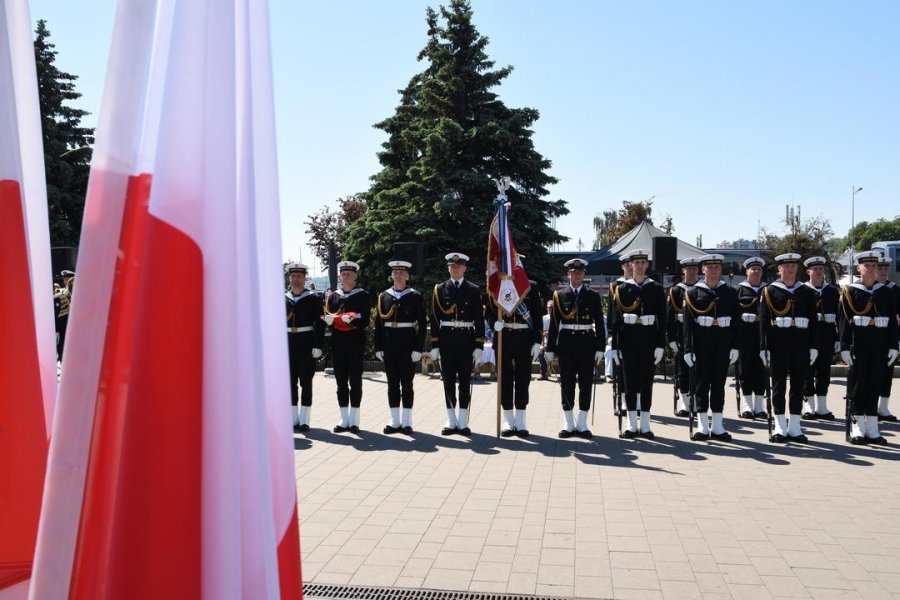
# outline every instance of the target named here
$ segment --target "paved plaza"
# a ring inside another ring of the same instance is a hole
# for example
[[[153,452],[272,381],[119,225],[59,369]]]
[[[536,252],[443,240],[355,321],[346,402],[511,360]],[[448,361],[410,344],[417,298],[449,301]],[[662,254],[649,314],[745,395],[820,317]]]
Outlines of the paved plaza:
[[[475,383],[470,438],[439,435],[446,418],[441,379],[417,374],[413,437],[380,433],[388,418],[384,373],[365,374],[360,436],[330,432],[338,418],[334,377],[316,373],[311,432],[295,435],[303,577],[306,583],[499,592],[586,598],[900,598],[900,425],[883,424],[887,448],[854,447],[844,442],[843,421],[805,423],[808,446],[769,444],[766,422],[736,420],[734,388],[727,388],[726,426],[735,439],[727,443],[688,442],[687,420],[672,416],[672,385],[658,378],[654,391],[653,440],[619,440],[610,384],[597,384],[594,440],[556,438],[563,421],[556,381],[532,381],[528,419],[531,436],[527,440],[495,437],[496,384]],[[839,377],[829,396],[829,407],[842,420],[844,379]],[[900,384],[894,384],[893,412],[900,412]]]

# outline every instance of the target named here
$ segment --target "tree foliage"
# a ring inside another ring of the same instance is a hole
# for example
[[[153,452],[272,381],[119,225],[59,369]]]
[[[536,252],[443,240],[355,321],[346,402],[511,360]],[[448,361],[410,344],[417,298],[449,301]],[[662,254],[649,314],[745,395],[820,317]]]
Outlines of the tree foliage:
[[[833,233],[830,221],[822,216],[818,216],[803,220],[797,216],[787,220],[784,235],[778,235],[764,228],[761,232],[759,247],[767,249],[774,256],[788,252],[799,253],[803,259],[816,255],[829,257],[828,249]]]
[[[62,71],[55,65],[57,54],[54,44],[49,42],[50,33],[44,20],[39,20],[35,32],[36,38],[34,43],[42,127],[51,246],[77,246],[79,242],[91,154],[90,146],[93,142],[93,128],[81,127],[81,121],[89,112],[73,108],[66,103],[82,97],[75,89],[76,76]]]
[[[615,210],[604,210],[601,214],[594,217],[593,222],[595,233],[595,238],[592,249],[597,250],[614,242],[616,238],[612,237],[612,232],[616,229],[619,213]]]
[[[614,242],[640,224],[646,222],[652,225],[652,199],[640,202],[623,201],[623,207],[617,211],[613,210],[606,210],[599,216],[594,218],[595,239],[593,248],[597,249]],[[664,224],[674,229],[670,216]]]
[[[338,209],[334,211],[326,206],[307,218],[306,225],[309,244],[324,267],[328,265],[329,245],[331,241],[335,241],[338,257],[343,255],[348,229],[350,225],[362,218],[366,210],[365,202],[357,196],[349,196],[337,199]]]
[[[555,179],[547,173],[552,163],[534,149],[532,126],[540,116],[535,108],[508,108],[493,90],[512,72],[512,67],[497,68],[485,52],[489,40],[475,29],[469,0],[451,0],[449,6],[426,10],[427,43],[418,56],[425,69],[414,75],[400,94],[400,101],[393,115],[374,126],[388,134],[378,158],[382,168],[373,178],[369,190],[361,195],[366,204],[365,216],[349,226],[343,255],[363,264],[361,282],[369,287],[380,286],[395,242],[423,242],[427,284],[447,278],[443,257],[449,251],[461,251],[472,258],[467,276],[483,284],[489,224],[494,216],[495,180],[508,175],[513,187],[508,191],[510,228],[518,250],[526,256],[525,267],[532,278],[546,280],[560,277],[562,266],[551,263],[545,248],[566,239],[548,226],[549,218],[568,213],[564,200],[549,201],[544,199]]]
[[[837,246],[838,250],[842,252],[849,248],[851,240],[851,232],[853,233],[855,248],[856,252],[870,250],[873,243],[877,241],[885,241],[900,240],[900,216],[896,216],[891,220],[881,218],[871,223],[864,221],[857,224]]]

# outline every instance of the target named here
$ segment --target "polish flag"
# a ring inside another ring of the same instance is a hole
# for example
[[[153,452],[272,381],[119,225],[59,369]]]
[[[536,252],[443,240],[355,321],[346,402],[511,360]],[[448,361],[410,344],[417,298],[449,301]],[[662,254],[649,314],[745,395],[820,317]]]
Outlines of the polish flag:
[[[55,330],[49,235],[42,138],[33,42],[27,0],[3,0],[0,4],[0,272],[2,279],[0,286],[0,598],[24,597],[32,568],[56,388]]]
[[[279,216],[267,2],[263,0],[119,0],[87,196],[78,266],[79,284],[70,317],[58,412],[53,433],[31,592],[33,598],[158,599],[300,598],[301,582],[287,354],[283,314]]]

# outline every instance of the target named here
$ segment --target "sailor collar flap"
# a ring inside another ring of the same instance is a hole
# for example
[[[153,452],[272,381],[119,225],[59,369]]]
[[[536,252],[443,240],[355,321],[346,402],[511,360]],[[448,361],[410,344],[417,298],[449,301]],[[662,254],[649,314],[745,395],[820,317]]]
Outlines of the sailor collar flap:
[[[815,291],[817,295],[821,295],[825,290],[827,288],[827,284],[823,283],[822,287],[820,288],[815,287],[810,281],[806,281],[808,282],[804,282],[804,285]]]
[[[709,291],[713,291],[718,288],[724,285],[727,285],[721,280],[720,279],[716,287],[717,288],[710,288],[705,281],[701,281],[694,285],[696,287],[709,290]]]
[[[392,287],[385,290],[387,294],[398,300],[408,294],[415,292],[415,288],[407,287],[400,291],[396,290]]]
[[[365,291],[361,288],[357,287],[352,290],[348,292],[344,292],[341,288],[337,290],[333,293],[343,299],[349,298],[359,293]]]
[[[294,296],[289,289],[285,295],[291,302],[296,303],[312,294],[311,290],[304,290],[300,295]]]
[[[642,288],[647,285],[656,282],[652,278],[646,277],[643,282],[639,284],[632,278],[625,281],[624,283],[633,285],[637,287]]]
[[[870,289],[865,287],[862,283],[855,282],[850,284],[848,286],[865,292],[869,294],[873,293],[885,285],[877,281],[874,286]]]
[[[679,282],[676,286],[677,287],[687,291],[693,286],[687,284],[683,282]]]
[[[793,295],[795,291],[801,288],[803,286],[799,282],[795,282],[795,284],[790,288],[785,285],[780,279],[770,284],[770,287],[776,287],[784,290]]]
[[[746,281],[742,281],[739,285],[750,289],[757,293],[767,284],[763,283],[762,283],[758,286],[754,286],[750,284],[749,283],[749,282],[745,280]]]

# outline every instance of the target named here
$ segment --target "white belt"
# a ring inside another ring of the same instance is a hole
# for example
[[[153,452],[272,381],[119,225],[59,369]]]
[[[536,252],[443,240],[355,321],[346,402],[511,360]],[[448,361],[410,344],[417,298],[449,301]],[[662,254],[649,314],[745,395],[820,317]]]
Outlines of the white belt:
[[[836,315],[832,313],[817,313],[818,321],[827,323],[832,324],[836,322]]]
[[[638,315],[634,313],[623,313],[623,322],[627,325],[638,325],[651,326],[655,325],[655,315]]]
[[[440,321],[440,327],[461,328],[474,328],[474,322],[470,321]]]
[[[779,328],[787,328],[794,327],[800,329],[807,329],[808,325],[809,319],[800,317],[795,318],[787,317],[776,317],[774,320],[774,325]]]
[[[719,317],[717,318],[705,316],[697,316],[696,321],[697,325],[701,327],[716,327],[725,328],[730,327],[731,321],[731,317]]]
[[[887,328],[890,318],[888,317],[873,317],[856,315],[852,318],[854,326],[861,327],[874,326],[880,328]]]
[[[304,326],[302,327],[288,327],[287,330],[290,333],[299,333],[313,331],[313,326]]]
[[[594,325],[580,324],[562,324],[558,327],[562,330],[587,331],[594,331]]]
[[[743,322],[748,323],[755,323],[758,319],[758,315],[753,313],[742,313],[741,318]]]
[[[530,328],[528,324],[522,323],[504,323],[504,329],[517,329],[521,330]]]
[[[684,321],[684,317],[683,313],[677,313],[676,315],[676,319],[678,322],[682,322]]]
[[[414,328],[417,324],[413,322],[385,322],[383,326],[390,328]]]

